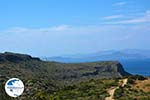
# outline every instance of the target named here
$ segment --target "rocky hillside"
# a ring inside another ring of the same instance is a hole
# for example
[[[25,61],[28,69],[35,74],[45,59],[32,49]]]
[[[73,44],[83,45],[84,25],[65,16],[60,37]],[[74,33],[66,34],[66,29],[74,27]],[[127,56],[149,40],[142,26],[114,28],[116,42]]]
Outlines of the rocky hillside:
[[[4,52],[6,53],[0,53],[0,61],[1,63],[8,62],[16,62],[25,61],[38,60],[39,62],[40,59],[39,58],[31,57],[30,55],[20,54],[13,53],[9,52]]]
[[[32,56],[21,54],[11,53],[5,52],[7,53],[1,53],[0,56],[0,84],[3,88],[4,83],[10,78],[17,77],[15,78],[20,78],[25,84],[25,90],[24,95],[30,94],[29,97],[33,92],[33,94],[38,91],[41,90],[50,92],[50,93],[55,91],[57,89],[67,84],[76,83],[83,81],[86,81],[92,79],[112,78],[116,78],[125,76],[130,74],[125,71],[120,63],[115,61],[92,62],[90,63],[65,63],[51,62],[43,61],[38,58],[30,57]],[[30,86],[30,90],[29,88]]]
[[[49,62],[42,61],[38,58],[30,57],[32,56],[22,54],[18,54],[6,52],[7,53],[1,53],[0,56],[0,74],[1,76],[14,77],[21,77],[23,78],[31,76],[32,77],[39,77],[52,78],[58,80],[71,80],[83,78],[106,78],[121,77],[125,75],[130,75],[126,72],[125,72],[122,66],[119,62],[111,61],[98,62],[86,63],[72,63],[66,64],[68,63]],[[27,75],[29,76],[26,76]]]

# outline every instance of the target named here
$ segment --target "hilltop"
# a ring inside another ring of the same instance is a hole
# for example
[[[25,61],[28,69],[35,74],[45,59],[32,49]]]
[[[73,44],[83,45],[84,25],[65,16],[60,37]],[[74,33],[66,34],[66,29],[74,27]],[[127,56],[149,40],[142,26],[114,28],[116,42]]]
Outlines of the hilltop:
[[[30,55],[22,54],[14,53],[8,52],[4,52],[6,53],[0,53],[0,61],[1,63],[8,62],[14,62],[27,61],[36,60],[40,61],[40,59],[35,57],[31,57]]]
[[[36,77],[46,77],[50,78],[52,77],[56,79],[57,80],[64,80],[77,79],[90,77],[101,78],[108,78],[121,77],[127,75],[129,75],[129,73],[127,73],[119,62],[115,61],[103,61],[99,62],[81,63],[61,63],[57,62],[43,61],[38,58],[32,57],[29,55],[21,54],[6,52],[0,54],[0,61],[1,75],[9,77],[19,76],[18,77],[22,76],[27,77],[26,75],[27,73],[29,77],[31,75],[34,77],[36,74]],[[15,73],[12,73],[12,71],[15,71]]]

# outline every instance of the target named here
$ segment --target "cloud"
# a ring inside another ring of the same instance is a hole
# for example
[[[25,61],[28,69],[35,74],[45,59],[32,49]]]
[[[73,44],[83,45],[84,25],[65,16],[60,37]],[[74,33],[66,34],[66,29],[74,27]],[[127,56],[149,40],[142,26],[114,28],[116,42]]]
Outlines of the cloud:
[[[150,23],[150,10],[148,10],[143,14],[144,15],[140,17],[128,16],[112,16],[108,17],[110,16],[104,18],[109,19],[114,19],[112,18],[117,19],[117,17],[120,18],[118,17],[123,18],[121,19],[118,21],[119,20],[115,21],[117,20],[113,21],[108,21],[110,22],[106,21],[105,20],[104,24],[132,24],[145,23]],[[127,19],[122,19],[125,18]]]
[[[70,28],[70,26],[68,25],[62,25],[58,26],[55,26],[50,28],[51,30],[58,31],[63,31],[71,29]]]
[[[118,2],[112,5],[117,6],[119,6],[120,7],[126,4],[126,2]]]
[[[60,32],[67,31],[71,30],[71,26],[67,25],[57,25],[59,26],[54,26],[46,28],[41,28],[35,29],[37,28],[33,29],[35,28],[31,28],[17,27],[13,27],[3,31],[0,32],[3,33],[12,33],[10,34],[16,33],[20,33],[18,34],[23,33],[27,34],[30,33],[36,33],[34,34],[43,33]]]
[[[102,49],[112,49],[136,47],[140,47],[144,45],[148,45],[150,36],[149,32],[150,32],[149,25],[142,24],[134,25],[123,25],[117,24],[115,25],[91,25],[85,26],[87,25],[81,26],[74,26],[66,25],[65,27],[61,28],[60,27],[64,25],[60,25],[56,26],[41,28],[27,28],[21,27],[11,28],[1,31],[0,32],[0,44],[1,46],[0,51],[10,51],[27,53],[31,53],[32,55],[39,56],[47,55],[54,56],[66,54],[77,53],[93,52]]]
[[[148,11],[150,10],[146,11],[144,16],[142,17],[135,18],[126,20],[123,20],[115,23],[122,24],[130,24],[143,23],[150,23],[150,11]]]
[[[104,17],[104,19],[109,20],[113,19],[122,18],[124,16],[122,15],[111,15],[113,16],[108,16]]]

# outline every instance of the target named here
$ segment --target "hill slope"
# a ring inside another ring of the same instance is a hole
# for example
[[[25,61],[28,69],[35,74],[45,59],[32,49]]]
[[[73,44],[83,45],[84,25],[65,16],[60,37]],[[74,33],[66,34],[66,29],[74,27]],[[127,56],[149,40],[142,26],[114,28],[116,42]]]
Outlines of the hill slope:
[[[121,76],[128,75],[128,74],[129,73],[125,72],[122,66],[119,62],[115,61],[109,61],[85,63],[66,63],[50,62],[42,61],[38,58],[35,58],[28,55],[17,54],[13,53],[8,53],[0,54],[0,72],[1,76],[14,77],[27,77],[27,78],[31,76],[32,77],[37,76],[35,77],[40,77],[53,78],[57,80],[64,80],[77,79],[89,77],[106,78],[123,77]],[[15,73],[12,73],[13,72]],[[29,76],[26,76],[27,75]]]
[[[126,75],[131,75],[125,71],[120,63],[116,61],[99,62],[83,63],[63,63],[53,62],[43,61],[38,58],[35,58],[28,55],[17,54],[13,53],[7,53],[9,52],[5,53],[1,53],[0,56],[0,86],[3,86],[6,81],[10,78],[17,77],[15,78],[20,78],[25,84],[25,90],[24,94],[27,99],[27,94],[30,96],[36,92],[41,90],[46,92],[47,91],[50,93],[52,93],[61,87],[67,84],[76,83],[92,79],[112,78],[116,78],[125,76]],[[4,99],[7,96],[5,95]]]

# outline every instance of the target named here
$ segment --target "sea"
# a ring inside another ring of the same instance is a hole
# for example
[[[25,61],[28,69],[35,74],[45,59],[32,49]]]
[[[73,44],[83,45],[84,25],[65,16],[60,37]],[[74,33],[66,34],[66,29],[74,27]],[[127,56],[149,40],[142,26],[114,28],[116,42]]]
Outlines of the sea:
[[[120,61],[126,71],[134,75],[136,74],[146,76],[150,76],[150,60],[148,59],[149,60],[145,59],[143,60],[122,60]]]

